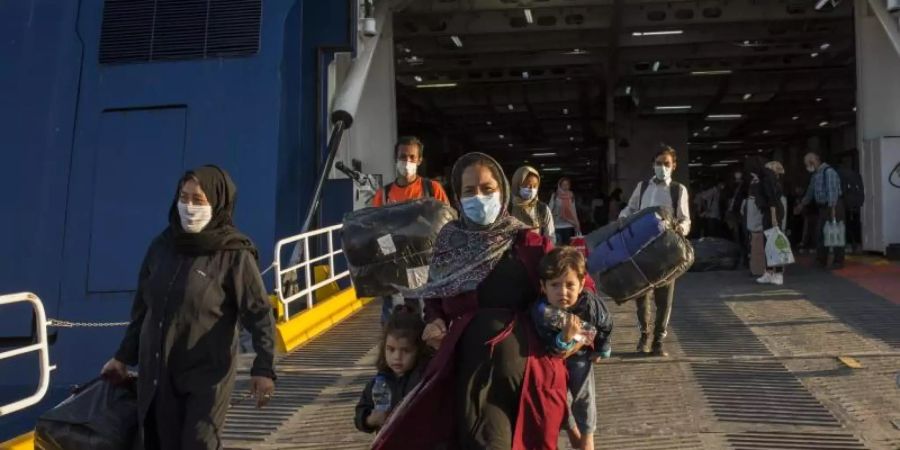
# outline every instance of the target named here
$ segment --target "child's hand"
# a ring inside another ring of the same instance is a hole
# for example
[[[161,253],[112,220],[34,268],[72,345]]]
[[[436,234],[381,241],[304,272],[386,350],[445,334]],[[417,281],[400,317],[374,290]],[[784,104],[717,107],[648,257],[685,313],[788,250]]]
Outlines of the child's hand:
[[[566,429],[571,447],[574,449],[578,449],[582,447],[582,437],[580,431],[576,428],[565,427]]]
[[[582,330],[581,324],[581,320],[573,314],[567,314],[566,323],[564,331],[564,336],[567,342],[571,342]]]
[[[367,425],[372,428],[381,428],[384,424],[387,418],[388,412],[384,411],[374,411],[374,409],[366,419]]]
[[[426,325],[423,331],[422,338],[426,343],[429,346],[435,349],[438,349],[442,340],[447,335],[447,328],[445,322],[439,318]]]

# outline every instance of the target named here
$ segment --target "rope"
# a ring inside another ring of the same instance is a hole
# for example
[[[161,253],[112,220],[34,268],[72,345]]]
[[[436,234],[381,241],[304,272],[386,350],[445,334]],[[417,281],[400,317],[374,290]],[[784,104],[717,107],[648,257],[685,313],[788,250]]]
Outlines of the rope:
[[[68,328],[97,328],[114,327],[127,326],[130,322],[127,321],[123,322],[75,322],[57,319],[48,319],[47,323],[47,327]]]

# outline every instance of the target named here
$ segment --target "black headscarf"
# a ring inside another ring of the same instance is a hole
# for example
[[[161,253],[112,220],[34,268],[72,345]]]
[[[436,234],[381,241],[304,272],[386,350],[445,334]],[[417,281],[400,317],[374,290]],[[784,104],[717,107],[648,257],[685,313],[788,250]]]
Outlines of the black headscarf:
[[[178,184],[173,202],[170,208],[168,230],[174,241],[176,249],[180,253],[192,256],[206,255],[223,250],[249,250],[258,260],[258,252],[250,239],[235,228],[233,224],[233,214],[235,206],[237,189],[228,173],[215,165],[207,165],[186,172]],[[178,207],[180,192],[185,179],[193,178],[197,180],[212,208],[212,219],[199,233],[188,233],[182,227]]]

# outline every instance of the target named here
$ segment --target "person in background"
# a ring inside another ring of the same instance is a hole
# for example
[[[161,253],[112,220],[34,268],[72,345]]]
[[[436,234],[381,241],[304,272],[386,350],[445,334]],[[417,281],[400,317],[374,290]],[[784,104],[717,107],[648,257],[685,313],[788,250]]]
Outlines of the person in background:
[[[521,221],[527,226],[554,242],[556,238],[553,216],[548,205],[539,200],[538,195],[541,179],[539,172],[531,166],[521,166],[514,174],[511,181],[512,202],[510,208],[510,214]]]
[[[424,144],[417,138],[413,136],[399,137],[395,148],[396,168],[397,176],[395,181],[377,190],[372,200],[372,207],[405,202],[422,198],[434,198],[445,203],[449,202],[447,195],[441,184],[436,181],[418,175],[419,168],[424,161]],[[382,297],[382,303],[381,324],[385,324],[396,301],[401,301],[399,295]],[[405,303],[412,305],[418,305],[418,300],[406,298]]]
[[[753,199],[762,219],[762,231],[774,228],[784,229],[785,211],[785,205],[780,176],[772,169],[779,169],[783,175],[783,167],[776,160],[768,163],[760,156],[751,156],[745,162],[745,167],[749,177],[749,198]],[[756,279],[757,283],[764,284],[783,285],[784,266],[775,267],[767,265],[764,274]]]
[[[101,372],[104,378],[116,383],[127,377],[126,365],[138,366],[137,392],[138,422],[143,434],[145,450],[222,449],[221,433],[234,384],[238,321],[250,332],[256,355],[250,371],[251,394],[256,395],[258,408],[267,404],[274,392],[274,319],[257,264],[257,251],[251,240],[235,228],[232,221],[236,197],[236,187],[227,173],[218,167],[209,165],[186,172],[179,181],[169,213],[169,225],[150,245],[140,271],[129,324],[116,355],[106,363]]]
[[[801,252],[806,246],[806,216],[803,211],[797,211],[796,206],[800,204],[804,195],[804,189],[799,186],[795,186],[789,198],[789,211],[791,211],[791,220],[788,221],[789,231],[788,236],[790,237],[792,245],[796,252]]]
[[[627,217],[649,207],[663,206],[671,208],[675,216],[677,232],[684,236],[689,235],[691,224],[689,206],[688,191],[685,186],[672,180],[672,175],[677,166],[677,158],[675,150],[667,146],[656,155],[653,161],[654,176],[650,180],[638,183],[630,199],[627,207],[621,211],[620,218]],[[644,297],[637,300],[637,313],[641,331],[641,335],[637,348],[639,353],[665,357],[669,354],[663,349],[663,341],[667,334],[667,330],[673,304],[675,288],[675,279],[668,284],[652,290]],[[649,324],[651,316],[651,301],[656,304],[656,318],[653,333],[652,348]]]
[[[549,206],[553,214],[553,218],[556,229],[556,243],[559,245],[568,245],[572,237],[581,234],[581,227],[577,212],[576,199],[571,187],[571,179],[567,177],[562,177],[557,184],[557,190],[551,195]]]
[[[627,205],[622,199],[623,189],[616,187],[611,193],[608,200],[609,207],[608,214],[608,220],[614,220],[618,218],[622,209],[624,209]]]
[[[722,230],[721,198],[725,185],[720,181],[708,189],[701,192],[695,199],[698,215],[701,219],[700,224],[700,237],[722,237]]]
[[[419,383],[423,371],[427,364],[429,351],[421,337],[425,326],[418,311],[406,305],[400,305],[395,308],[383,330],[376,363],[377,375],[367,383],[356,406],[355,425],[358,430],[368,433],[374,433],[380,429],[390,414],[410,391]]]
[[[747,267],[749,254],[749,237],[746,226],[746,218],[743,213],[743,206],[747,196],[747,185],[744,178],[744,174],[741,170],[737,170],[732,173],[731,177],[722,194],[724,199],[723,214],[724,221],[732,241],[738,245],[740,251],[739,260],[742,266]]]
[[[596,430],[596,400],[593,364],[611,356],[610,336],[613,326],[612,317],[606,305],[600,297],[589,290],[584,289],[587,276],[584,257],[581,252],[571,247],[560,247],[553,250],[541,260],[539,271],[544,298],[535,303],[531,310],[533,320],[540,336],[552,353],[563,356],[566,360],[569,416],[567,429],[572,446],[577,449],[594,450],[594,434]],[[550,319],[560,312],[566,313],[565,327],[556,327]],[[585,340],[581,323],[589,324],[595,333],[593,340]]]
[[[813,174],[805,195],[801,203],[795,207],[795,212],[802,211],[802,208],[814,202],[818,207],[818,220],[814,231],[817,233],[817,262],[821,267],[826,268],[828,264],[828,248],[826,248],[823,230],[826,222],[831,221],[845,221],[845,210],[841,196],[841,182],[838,172],[828,164],[822,161],[817,153],[811,152],[805,155],[804,160],[807,171]],[[832,269],[840,269],[844,267],[845,249],[841,247],[835,247]]]
[[[597,227],[602,227],[609,223],[609,215],[608,199],[605,193],[601,190],[597,194],[591,203],[591,212],[594,224]]]

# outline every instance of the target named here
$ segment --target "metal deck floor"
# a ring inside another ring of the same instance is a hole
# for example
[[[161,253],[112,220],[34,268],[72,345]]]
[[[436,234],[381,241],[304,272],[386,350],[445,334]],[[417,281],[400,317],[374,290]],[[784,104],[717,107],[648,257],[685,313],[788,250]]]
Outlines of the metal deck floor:
[[[634,354],[638,333],[633,303],[613,307],[616,323],[613,339],[614,358],[596,367],[599,427],[596,448],[623,450],[710,449],[757,450],[850,449],[895,450],[900,448],[900,302],[876,295],[846,278],[809,268],[790,268],[784,287],[757,286],[745,271],[690,273],[679,282],[668,347],[672,357],[665,359],[640,357]],[[256,411],[240,383],[226,425],[227,449],[365,449],[373,437],[356,431],[352,422],[354,407],[363,385],[373,374],[380,305],[373,303],[320,338],[280,359],[278,392],[268,409]],[[835,358],[839,355],[853,355],[864,368],[851,370]]]

